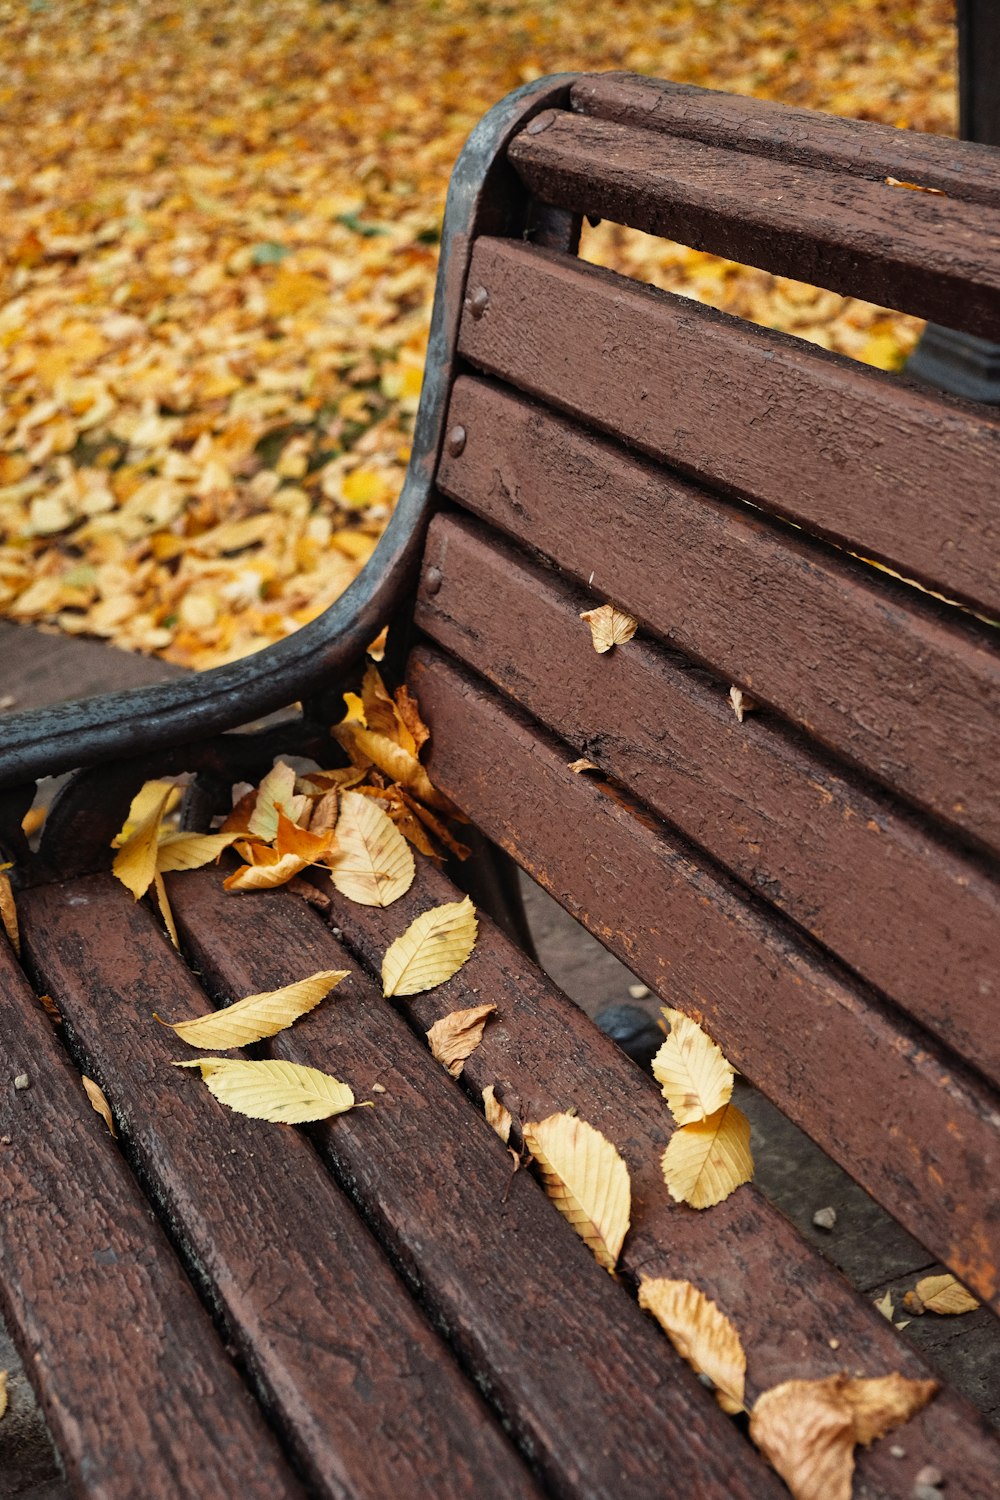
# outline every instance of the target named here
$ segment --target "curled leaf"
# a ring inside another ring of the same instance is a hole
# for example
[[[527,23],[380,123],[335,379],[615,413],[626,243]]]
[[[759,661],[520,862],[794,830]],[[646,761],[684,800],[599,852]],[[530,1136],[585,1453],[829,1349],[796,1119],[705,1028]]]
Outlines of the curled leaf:
[[[279,807],[290,820],[296,822],[308,803],[303,794],[296,794],[295,789],[296,776],[293,768],[279,760],[261,781],[252,813],[248,821],[248,832],[271,843],[278,835],[278,811]]]
[[[729,1103],[706,1118],[683,1126],[676,1130],[662,1156],[661,1165],[665,1181],[672,1198],[698,1209],[710,1207],[725,1199],[739,1186],[752,1179],[753,1163],[749,1147],[750,1129],[748,1120],[736,1106]]]
[[[758,707],[758,702],[744,692],[734,684],[730,689],[729,696],[737,721],[742,723],[746,714],[755,711]]]
[[[641,1307],[653,1314],[679,1353],[698,1374],[707,1376],[714,1386],[718,1403],[730,1415],[743,1410],[746,1366],[746,1358],[739,1335],[731,1322],[704,1293],[687,1281],[645,1277],[640,1283],[638,1300]]]
[[[404,838],[375,800],[349,791],[344,793],[336,832],[337,848],[327,859],[333,883],[340,892],[351,900],[367,906],[388,907],[411,887],[415,872],[413,856]]]
[[[253,1061],[204,1058],[173,1065],[188,1068],[200,1067],[202,1077],[213,1096],[235,1112],[254,1118],[290,1124],[319,1120],[345,1112],[355,1105],[352,1089],[331,1076],[313,1068],[280,1060]]]
[[[116,1137],[116,1132],[110,1107],[105,1095],[97,1083],[86,1075],[82,1075],[81,1079],[84,1089],[93,1108],[105,1122],[112,1137]]]
[[[513,1123],[513,1116],[503,1103],[496,1098],[494,1085],[490,1084],[483,1089],[482,1094],[486,1121],[506,1145],[509,1140],[510,1134]]]
[[[135,832],[139,825],[145,821],[165,795],[167,799],[166,813],[171,812],[180,800],[182,795],[181,788],[167,780],[152,780],[145,782],[132,799],[126,821],[122,828],[112,841],[111,847],[116,849],[124,845]]]
[[[914,1381],[893,1373],[885,1377],[865,1379],[839,1375],[820,1380],[790,1380],[764,1393],[757,1401],[750,1419],[750,1436],[785,1481],[796,1500],[850,1500],[855,1443],[868,1444],[908,1420],[923,1408],[939,1388],[936,1380]]]
[[[455,1078],[460,1075],[465,1061],[481,1041],[487,1020],[496,1010],[496,1006],[491,1003],[452,1012],[435,1022],[426,1034],[432,1054]]]
[[[310,862],[294,854],[279,855],[277,851],[268,845],[250,844],[237,845],[238,850],[248,862],[228,876],[222,883],[227,890],[242,890],[269,889],[282,885],[303,871]]]
[[[137,901],[141,898],[152,883],[156,873],[159,850],[158,841],[162,819],[175,788],[171,786],[150,804],[144,816],[132,833],[119,848],[112,866],[113,873],[131,892]]]
[[[600,771],[600,767],[595,763],[588,759],[584,758],[580,758],[568,764],[568,769],[577,774],[589,771]]]
[[[321,971],[311,976],[274,991],[253,994],[215,1012],[177,1023],[166,1023],[180,1038],[191,1046],[222,1050],[247,1046],[275,1035],[315,1008],[336,985],[349,976],[349,971]]]
[[[411,755],[416,756],[418,747],[410,730],[393,699],[388,692],[377,667],[370,663],[365,672],[362,687],[362,701],[367,728],[389,738]]]
[[[375,765],[390,780],[411,791],[421,801],[445,811],[449,810],[449,804],[434,788],[425,768],[414,755],[386,736],[351,722],[342,722],[331,731],[356,766]]]
[[[540,1122],[526,1123],[523,1128],[524,1145],[537,1162],[547,1195],[588,1245],[600,1264],[613,1272],[630,1222],[630,1181],[627,1166],[613,1145],[600,1132],[586,1122],[566,1113],[557,1113]]]
[[[652,1069],[678,1125],[704,1120],[728,1102],[733,1090],[734,1070],[719,1048],[695,1022],[678,1011],[664,1007],[664,1014],[670,1025],[670,1033],[653,1059]]]
[[[605,653],[615,646],[629,641],[635,634],[639,623],[631,616],[607,603],[596,608],[581,613],[580,618],[590,626],[594,649],[599,653]]]
[[[435,987],[453,976],[468,958],[476,942],[477,924],[473,902],[466,896],[462,901],[442,904],[418,916],[386,952],[382,966],[384,992],[386,996],[415,994]]]

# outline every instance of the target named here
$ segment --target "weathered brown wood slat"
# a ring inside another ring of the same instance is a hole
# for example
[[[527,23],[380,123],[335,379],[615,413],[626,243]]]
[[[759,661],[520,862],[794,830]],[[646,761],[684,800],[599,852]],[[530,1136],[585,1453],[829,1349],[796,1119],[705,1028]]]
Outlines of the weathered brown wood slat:
[[[1000,1203],[982,1189],[1000,1171],[1000,1107],[996,1093],[943,1061],[922,1032],[913,1032],[822,960],[822,956],[694,858],[688,846],[610,786],[568,771],[569,749],[521,719],[488,689],[434,651],[421,649],[412,657],[410,679],[433,731],[431,765],[435,783],[651,987],[702,1022],[733,1063],[807,1132],[918,1239],[996,1309],[1000,1305]]]
[[[643,801],[925,1024],[1000,1084],[1000,995],[997,990],[1000,890],[983,872],[901,813],[898,806],[816,759],[769,715],[751,714],[739,725],[725,687],[639,638],[603,657],[594,652],[589,631],[578,615],[596,601],[508,547],[470,518],[438,516],[429,531],[415,621],[422,629],[639,796]],[[679,552],[655,549],[665,563],[656,583],[683,614],[684,578],[675,584],[670,563],[692,553],[682,535]],[[587,508],[562,519],[562,534],[586,548]],[[729,622],[721,596],[711,620]],[[613,548],[593,551],[601,558],[614,569]],[[625,537],[621,553],[635,558],[634,539]],[[524,669],[526,644],[534,644],[529,672]],[[567,493],[553,474],[553,496]],[[724,552],[718,566],[728,576]]]
[[[988,337],[1000,337],[1000,230],[995,209],[815,168],[632,127],[604,119],[551,110],[535,118],[510,144],[508,154],[524,183],[544,202],[567,210],[590,213],[762,269]]]
[[[499,1011],[463,1068],[462,1083],[475,1102],[489,1083],[520,1122],[573,1106],[619,1145],[628,1163],[633,1189],[632,1223],[619,1267],[628,1276],[673,1276],[692,1280],[723,1307],[737,1325],[748,1352],[748,1399],[787,1378],[820,1378],[847,1368],[875,1372],[898,1370],[916,1379],[927,1373],[922,1361],[868,1301],[849,1291],[842,1278],[751,1185],[703,1214],[685,1209],[669,1200],[658,1165],[671,1126],[664,1102],[650,1075],[639,1071],[481,912],[474,962],[436,990],[396,1001],[419,1033],[450,1012],[492,999]],[[856,1494],[907,1494],[923,1463],[940,1463],[942,1454],[961,1455],[949,1473],[949,1485],[961,1493],[986,1494],[1000,1485],[1000,1444],[963,1399],[943,1391],[905,1434],[906,1461],[894,1457],[887,1442],[860,1454]],[[448,878],[420,859],[413,888],[389,909],[361,908],[344,899],[318,871],[315,884],[332,899],[328,917],[375,973],[388,943],[418,912],[458,896]]]
[[[219,1500],[220,1495],[299,1498],[302,1494],[257,1406],[252,1401],[102,1121],[96,1114],[4,939],[0,938],[0,1300],[38,1394],[74,1493],[109,1500],[195,1500]],[[26,1072],[31,1087],[16,1091],[12,1080]]]
[[[174,909],[193,959],[213,987],[226,997],[270,987],[286,975],[289,952],[305,972],[326,967],[355,968],[351,997],[305,1019],[269,1044],[277,1055],[332,1071],[376,1104],[316,1128],[314,1140],[401,1264],[554,1494],[580,1500],[618,1494],[662,1497],[665,1474],[686,1495],[777,1496],[778,1485],[624,1291],[603,1271],[526,1172],[511,1179],[511,1161],[499,1140],[311,909],[283,891],[236,898],[223,890],[217,873],[198,871],[171,880]],[[387,1092],[368,1093],[377,1080]]]
[[[993,148],[971,141],[956,141],[931,134],[797,108],[773,102],[625,73],[609,73],[580,79],[571,90],[572,107],[582,113],[627,125],[748,152],[792,164],[832,169],[881,183],[888,176],[944,191],[950,198],[1000,207],[1000,163]]]
[[[1000,817],[994,768],[1000,761],[1000,630],[992,630],[802,536],[704,492],[502,388],[465,377],[456,382],[449,416],[466,434],[460,454],[443,456],[439,477],[441,490],[555,561],[640,618],[661,638],[744,688],[881,781],[988,845],[1000,846]]]
[[[170,1020],[190,1019],[213,1008],[148,911],[109,875],[26,892],[20,905],[30,955],[114,1107],[121,1133],[241,1356],[314,1495],[380,1500],[391,1493],[538,1497],[538,1490],[519,1458],[419,1311],[346,1196],[337,1189],[304,1136],[292,1130],[248,1121],[220,1107],[198,1080],[173,1069],[170,1062],[200,1055],[154,1021],[153,1010]],[[282,955],[283,983],[308,974],[292,950]],[[345,1002],[340,988],[325,1004],[334,1009]]]
[[[460,352],[471,363],[661,460],[886,564],[936,590],[979,607],[993,619],[1000,617],[1000,420],[983,408],[931,393],[843,358],[547,250],[508,241],[480,239],[469,274],[470,302],[460,331]]]

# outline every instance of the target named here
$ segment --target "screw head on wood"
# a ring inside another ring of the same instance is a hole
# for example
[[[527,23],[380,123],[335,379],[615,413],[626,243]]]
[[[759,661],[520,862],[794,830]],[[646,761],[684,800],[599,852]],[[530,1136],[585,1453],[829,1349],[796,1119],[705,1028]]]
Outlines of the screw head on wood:
[[[462,453],[466,445],[467,437],[466,429],[459,424],[452,427],[447,434],[445,446],[449,455],[457,457]]]
[[[423,583],[425,593],[432,595],[436,594],[440,590],[443,580],[443,574],[439,568],[432,566],[425,571]]]
[[[488,290],[482,286],[476,286],[468,296],[467,303],[471,315],[476,319],[481,318],[489,306],[490,299]]]
[[[526,127],[526,133],[533,135],[540,133],[549,128],[556,118],[556,111],[550,110],[540,114],[532,119]]]

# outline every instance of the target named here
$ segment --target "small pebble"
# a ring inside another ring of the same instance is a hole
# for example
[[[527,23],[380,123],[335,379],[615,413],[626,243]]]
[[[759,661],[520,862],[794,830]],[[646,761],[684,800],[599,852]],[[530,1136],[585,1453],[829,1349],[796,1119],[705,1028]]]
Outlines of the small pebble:
[[[891,1456],[897,1459],[903,1459],[906,1455],[906,1449],[897,1444],[891,1446],[889,1450]]]
[[[386,1086],[380,1083],[374,1083],[372,1086],[372,1092],[378,1094],[382,1094],[386,1093]]]
[[[12,1138],[10,1135],[4,1134],[6,1135],[0,1136],[0,1145],[7,1145],[11,1144]]]
[[[22,1073],[15,1076],[14,1081],[14,1088],[19,1091],[27,1090],[30,1086],[30,1076],[26,1073]]]
[[[915,1484],[941,1488],[945,1483],[945,1479],[940,1469],[933,1465],[926,1465],[915,1475]]]
[[[828,1340],[829,1347],[833,1350],[837,1350],[840,1346],[840,1340],[836,1338],[832,1338]]]
[[[832,1231],[835,1226],[837,1219],[837,1215],[835,1209],[831,1206],[827,1206],[816,1211],[813,1215],[812,1221],[815,1226],[826,1231]]]
[[[631,998],[638,1000],[648,998],[651,992],[647,986],[641,983],[637,983],[628,986],[628,992]]]

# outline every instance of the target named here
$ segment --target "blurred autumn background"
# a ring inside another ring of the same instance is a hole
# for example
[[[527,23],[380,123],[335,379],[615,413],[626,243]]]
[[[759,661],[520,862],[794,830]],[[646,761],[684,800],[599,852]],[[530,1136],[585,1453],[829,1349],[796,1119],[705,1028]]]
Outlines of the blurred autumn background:
[[[386,0],[352,4],[302,0],[0,0],[0,101],[5,119],[0,310],[0,612],[18,620],[100,637],[192,667],[216,666],[279,638],[319,614],[346,586],[372,551],[401,486],[419,391],[447,177],[463,139],[486,108],[518,84],[553,70],[622,68],[926,131],[956,130],[954,7],[950,0],[543,0]],[[917,321],[605,225],[585,238],[586,257],[890,370],[901,365],[921,329]]]

